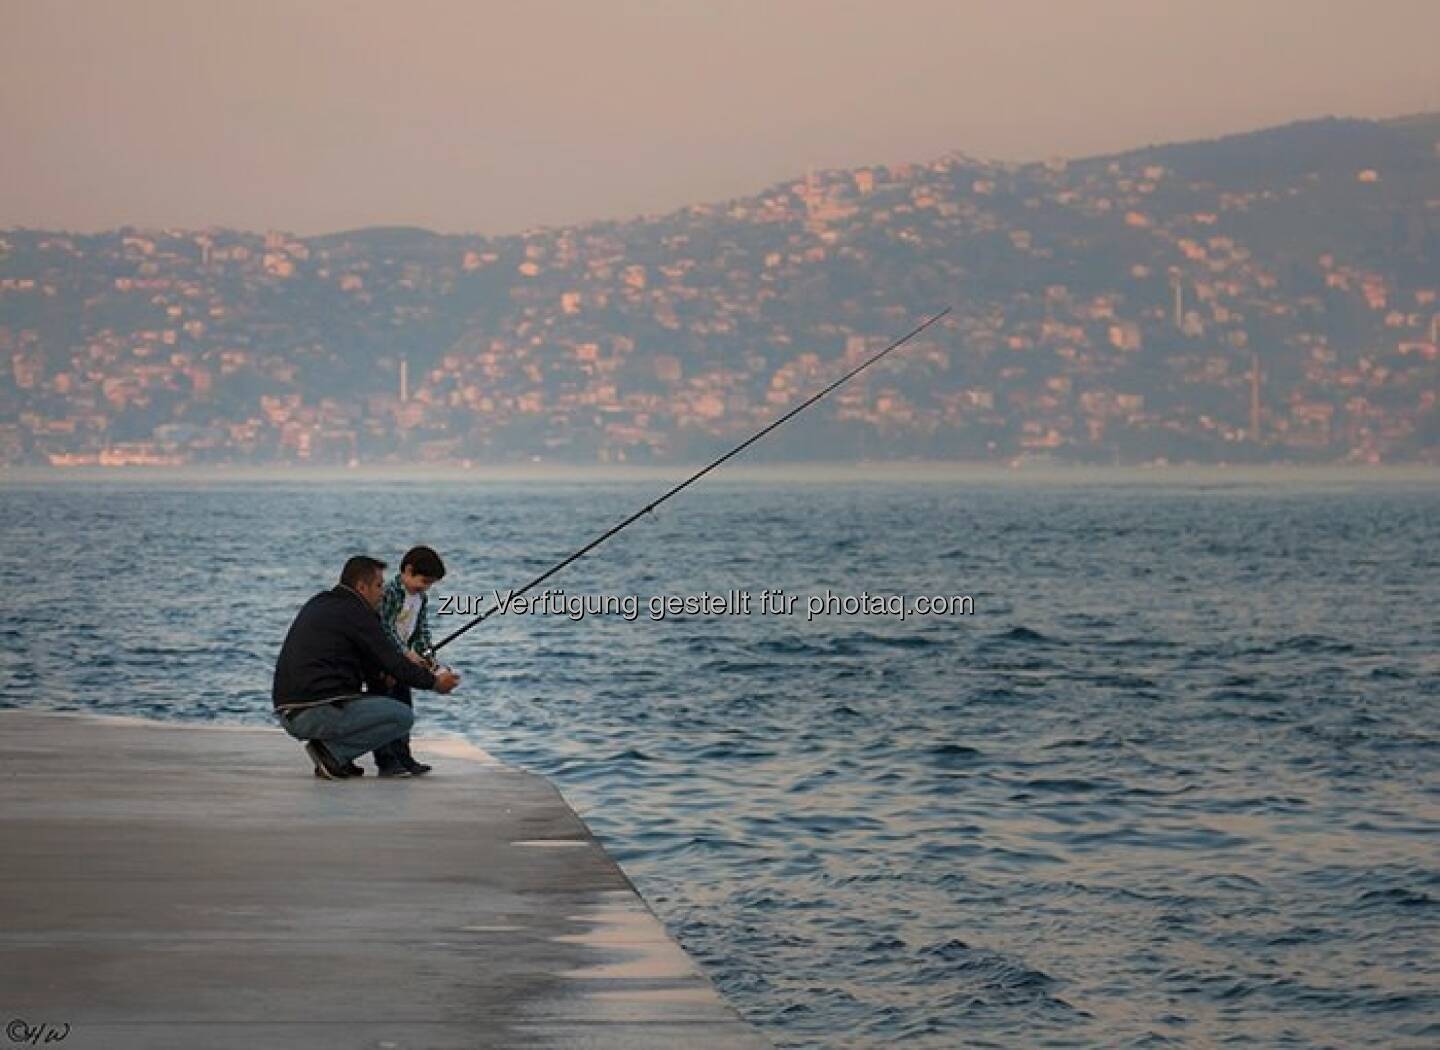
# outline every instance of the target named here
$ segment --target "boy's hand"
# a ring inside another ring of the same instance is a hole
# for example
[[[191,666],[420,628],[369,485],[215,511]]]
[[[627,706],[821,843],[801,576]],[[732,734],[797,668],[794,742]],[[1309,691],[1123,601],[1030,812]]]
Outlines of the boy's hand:
[[[448,694],[457,687],[460,681],[460,677],[448,668],[436,673],[434,691],[443,694]]]
[[[405,655],[411,662],[421,667],[430,668],[431,664],[422,656],[418,653],[412,650],[406,650]]]

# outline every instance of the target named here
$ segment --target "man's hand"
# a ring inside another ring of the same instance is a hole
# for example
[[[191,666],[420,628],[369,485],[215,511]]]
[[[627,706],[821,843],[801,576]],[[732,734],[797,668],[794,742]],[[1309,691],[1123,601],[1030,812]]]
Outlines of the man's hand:
[[[416,665],[429,669],[432,665],[421,655],[413,650],[406,650],[405,653],[406,658]]]
[[[434,690],[442,694],[448,694],[456,688],[460,681],[460,677],[451,670],[446,669],[436,672]]]

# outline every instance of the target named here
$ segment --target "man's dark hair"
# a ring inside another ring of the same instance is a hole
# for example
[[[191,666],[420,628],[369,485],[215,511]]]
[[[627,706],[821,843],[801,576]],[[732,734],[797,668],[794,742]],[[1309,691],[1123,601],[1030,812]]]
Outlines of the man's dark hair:
[[[444,577],[446,571],[443,563],[437,552],[428,546],[416,546],[407,551],[401,561],[402,572],[407,565],[415,574],[425,576],[437,581]]]
[[[379,572],[383,573],[385,563],[374,558],[362,555],[357,555],[348,559],[342,570],[340,584],[353,588],[359,583]]]

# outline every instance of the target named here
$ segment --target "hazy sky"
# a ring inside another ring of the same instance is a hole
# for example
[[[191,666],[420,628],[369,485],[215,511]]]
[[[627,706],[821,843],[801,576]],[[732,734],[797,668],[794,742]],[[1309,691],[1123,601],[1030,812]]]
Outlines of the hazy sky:
[[[1440,0],[872,0],[862,3],[803,0],[630,0],[475,2],[428,0],[0,0],[0,225],[92,230],[123,225],[286,229],[305,235],[373,224],[416,224],[447,232],[510,233],[529,227],[667,211],[684,204],[743,195],[814,169],[930,159],[952,151],[1010,160],[1084,155],[1237,131],[1321,115],[1384,116],[1440,109]]]

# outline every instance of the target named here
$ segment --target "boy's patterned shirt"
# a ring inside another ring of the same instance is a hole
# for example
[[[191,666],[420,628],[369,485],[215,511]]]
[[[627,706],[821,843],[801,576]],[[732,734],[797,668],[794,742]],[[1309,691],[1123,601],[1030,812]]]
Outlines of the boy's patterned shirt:
[[[395,629],[396,622],[403,608],[407,594],[401,577],[398,573],[384,585],[379,613],[385,630],[395,645],[403,651],[409,649],[422,654],[430,648],[432,641],[427,615],[428,593],[420,593],[420,605],[416,620],[416,625],[408,644],[400,639]]]

